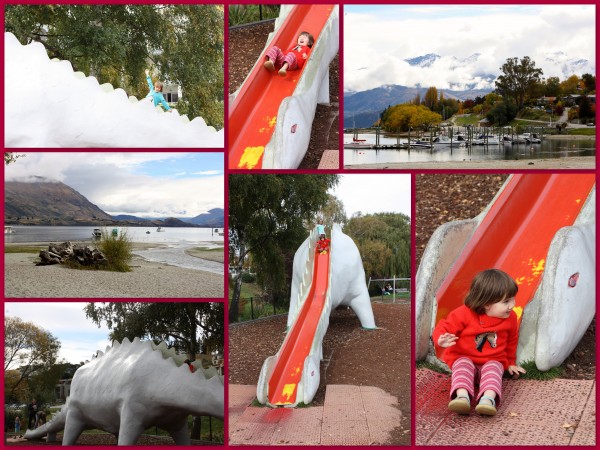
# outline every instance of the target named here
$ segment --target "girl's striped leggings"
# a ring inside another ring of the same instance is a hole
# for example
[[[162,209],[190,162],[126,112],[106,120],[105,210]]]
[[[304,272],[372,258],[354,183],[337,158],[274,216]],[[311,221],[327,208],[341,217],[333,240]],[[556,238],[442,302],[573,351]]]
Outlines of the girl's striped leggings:
[[[481,365],[475,365],[471,359],[466,357],[460,357],[452,364],[452,372],[450,397],[455,398],[457,389],[462,388],[467,390],[472,399],[475,395],[475,382],[477,374],[479,374],[479,393],[476,399],[477,403],[486,390],[492,390],[497,394],[496,403],[499,404],[502,394],[502,377],[504,370],[503,365],[497,361],[491,360]]]
[[[285,54],[278,47],[274,46],[275,47],[270,48],[266,55],[274,64],[276,69],[280,69],[286,61],[288,64],[288,70],[297,70],[297,63],[296,56],[292,52]]]

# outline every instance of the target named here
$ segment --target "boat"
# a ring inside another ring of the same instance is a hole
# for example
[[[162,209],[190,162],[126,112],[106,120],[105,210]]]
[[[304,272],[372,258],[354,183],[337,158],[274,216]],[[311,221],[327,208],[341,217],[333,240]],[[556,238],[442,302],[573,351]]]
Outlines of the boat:
[[[349,143],[344,143],[344,148],[347,149],[372,149],[374,145],[363,142],[351,142]]]
[[[102,236],[101,230],[98,228],[94,228],[92,232],[92,238],[93,240],[97,240],[101,238]]]
[[[433,147],[442,146],[465,146],[466,141],[464,136],[459,135],[451,140],[448,136],[444,135],[440,135],[432,138],[431,141],[429,139],[417,140],[416,144],[423,144],[429,147]],[[413,145],[411,142],[411,146]]]
[[[499,145],[500,143],[498,136],[494,135],[480,135],[479,137],[473,140],[473,145]]]
[[[159,232],[164,232],[165,230],[160,226],[159,226],[156,231]]]
[[[13,226],[4,226],[5,232],[5,234],[13,234],[14,232],[13,228],[11,227]]]
[[[219,237],[220,236],[224,236],[225,233],[223,232],[218,232]]]
[[[524,133],[519,136],[524,139],[525,139],[526,142],[532,144],[541,144],[541,140],[536,133]]]
[[[150,234],[150,231],[146,231],[146,234]]]

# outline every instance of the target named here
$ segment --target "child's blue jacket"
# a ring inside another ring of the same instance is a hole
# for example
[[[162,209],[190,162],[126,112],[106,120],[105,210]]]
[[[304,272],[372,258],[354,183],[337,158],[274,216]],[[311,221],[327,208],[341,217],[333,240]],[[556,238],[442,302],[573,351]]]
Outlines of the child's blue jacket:
[[[163,94],[161,92],[157,92],[155,91],[153,83],[150,77],[151,76],[147,76],[147,82],[149,86],[150,90],[149,95],[148,93],[147,97],[152,97],[155,107],[159,104],[163,105],[163,106],[167,111],[171,109],[170,107],[164,98]]]

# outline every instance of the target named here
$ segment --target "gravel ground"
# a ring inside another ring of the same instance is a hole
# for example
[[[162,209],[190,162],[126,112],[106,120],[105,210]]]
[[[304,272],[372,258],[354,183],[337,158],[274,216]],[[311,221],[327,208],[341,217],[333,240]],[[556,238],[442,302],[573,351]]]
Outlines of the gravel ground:
[[[117,446],[117,440],[114,435],[106,433],[101,433],[97,434],[82,434],[78,439],[76,445],[81,446],[87,446],[91,445],[98,446]],[[57,442],[48,443],[44,440],[7,439],[6,445],[11,446],[55,446],[62,445],[62,433],[57,433]],[[168,436],[156,437],[154,436],[142,435],[137,442],[136,446],[163,446],[167,445],[174,446],[174,441]],[[196,441],[192,440],[191,445],[223,445],[220,443],[209,443],[201,441]]]
[[[474,217],[484,210],[500,188],[508,176],[507,174],[481,174],[477,175],[455,174],[418,174],[416,178],[416,266],[417,268],[428,240],[437,227],[449,221],[469,219]],[[595,380],[595,317],[590,326],[576,348],[563,364],[563,372],[560,378]]]
[[[327,333],[323,342],[324,360],[321,365],[321,384],[314,399],[313,405],[323,405],[325,389],[326,384],[340,384],[372,386],[378,387],[397,398],[402,414],[401,424],[390,437],[389,444],[402,445],[410,445],[411,389],[411,360],[410,355],[411,313],[410,303],[384,304],[374,301],[373,310],[379,330],[371,331],[362,329],[358,320],[352,311],[345,308],[339,308],[332,312]],[[287,316],[275,316],[270,318],[229,326],[229,382],[235,384],[256,384],[264,360],[278,351],[285,336]]]
[[[134,257],[131,263],[133,270],[127,273],[71,269],[60,265],[44,266],[34,266],[37,255],[29,253],[5,253],[5,297],[10,298],[176,298],[222,298],[224,293],[224,276],[198,270],[180,268],[164,264],[149,262],[140,257]]]
[[[304,169],[316,169],[325,150],[339,150],[339,56],[336,56],[330,65],[329,81],[330,85],[330,105],[317,105],[313,126],[311,133],[311,138],[308,150],[299,168]],[[242,28],[229,29],[229,93],[235,92],[240,86],[256,62],[263,50],[269,33],[273,31],[274,20],[256,25]]]

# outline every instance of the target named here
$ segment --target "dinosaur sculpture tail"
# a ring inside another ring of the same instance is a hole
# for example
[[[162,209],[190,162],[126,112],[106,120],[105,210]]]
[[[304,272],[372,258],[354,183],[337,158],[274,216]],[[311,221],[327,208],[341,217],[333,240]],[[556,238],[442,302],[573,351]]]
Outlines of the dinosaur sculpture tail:
[[[48,442],[56,441],[56,433],[64,429],[66,421],[66,417],[67,409],[66,404],[50,421],[43,425],[33,430],[29,429],[26,432],[24,436],[25,439],[37,439],[41,438],[46,435],[48,435]]]

